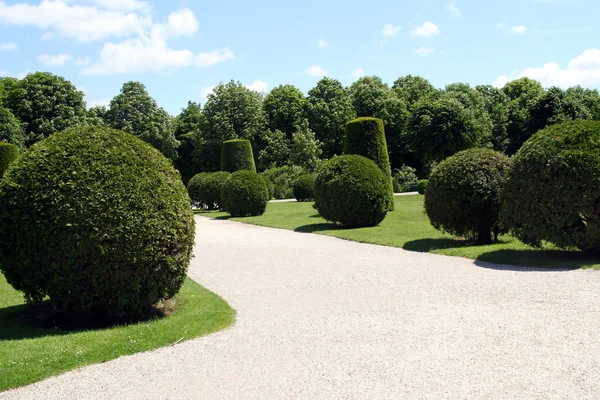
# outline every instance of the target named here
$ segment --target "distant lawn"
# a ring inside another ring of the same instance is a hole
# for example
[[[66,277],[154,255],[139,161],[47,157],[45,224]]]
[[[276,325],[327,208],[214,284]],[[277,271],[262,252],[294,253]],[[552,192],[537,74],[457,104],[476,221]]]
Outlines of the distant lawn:
[[[57,374],[90,364],[108,361],[121,356],[149,350],[206,335],[230,326],[235,320],[235,311],[221,298],[189,279],[185,283],[182,289],[173,302],[175,311],[166,317],[136,324],[101,329],[81,331],[66,331],[59,329],[46,329],[24,321],[31,311],[29,306],[23,305],[23,297],[8,284],[0,273],[0,391],[32,383]]]
[[[525,266],[564,268],[589,268],[600,269],[600,257],[588,256],[576,251],[561,251],[550,246],[542,250],[537,250],[523,244],[509,235],[501,236],[499,243],[488,245],[475,245],[442,233],[433,228],[424,212],[424,196],[398,196],[396,200],[396,211],[389,213],[385,220],[377,227],[354,229],[341,229],[324,221],[312,207],[312,203],[269,203],[266,213],[261,217],[231,218],[231,220],[252,224],[304,232],[317,233],[360,242],[403,248],[410,251],[427,252],[468,258],[492,263]],[[218,218],[228,218],[228,214],[216,212],[200,212],[197,214]]]

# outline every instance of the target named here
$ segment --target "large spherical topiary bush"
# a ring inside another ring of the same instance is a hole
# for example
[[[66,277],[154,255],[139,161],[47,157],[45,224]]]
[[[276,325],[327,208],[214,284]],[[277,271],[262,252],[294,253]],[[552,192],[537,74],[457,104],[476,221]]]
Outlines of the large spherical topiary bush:
[[[235,139],[233,140],[226,141],[222,143],[221,164],[221,170],[231,173],[242,170],[247,170],[256,172],[256,168],[252,148],[250,141],[241,139]]]
[[[223,209],[223,205],[221,197],[222,188],[231,174],[227,172],[221,171],[219,172],[209,173],[201,180],[199,190],[199,195],[208,210],[216,210]]]
[[[372,160],[377,164],[387,177],[389,181],[389,211],[393,211],[395,206],[393,184],[383,120],[371,117],[361,117],[351,121],[346,124],[346,134],[344,148],[344,154],[349,155],[351,154],[360,155]]]
[[[5,172],[8,168],[10,164],[14,162],[19,156],[19,150],[17,146],[13,144],[0,142],[0,178],[2,178]]]
[[[294,196],[298,202],[305,202],[312,201],[314,196],[314,190],[315,180],[316,180],[314,176],[310,174],[306,174],[299,177],[294,183],[293,188]]]
[[[197,207],[202,208],[206,207],[207,202],[202,198],[201,193],[202,188],[204,179],[208,176],[208,173],[198,173],[192,177],[189,181],[187,185],[188,193],[190,197],[192,204]]]
[[[487,149],[473,149],[460,152],[441,162],[431,174],[425,194],[425,209],[432,225],[437,229],[454,235],[473,239],[480,243],[492,243],[492,237],[496,238],[501,229],[499,218],[500,203],[499,194],[506,179],[509,168],[509,158],[503,154]]]
[[[324,219],[349,227],[372,226],[379,224],[385,217],[389,208],[389,179],[372,160],[356,155],[343,155],[332,159],[324,163],[319,170],[315,183],[314,192],[315,207]]]
[[[552,126],[540,131],[528,140],[513,158],[511,170],[501,197],[502,206],[501,217],[516,237],[525,243],[537,247],[541,246],[544,240],[563,248],[576,248],[590,252],[600,252],[600,122],[579,120]]]
[[[81,127],[54,134],[33,146],[9,169],[0,185],[0,269],[14,288],[23,292],[28,302],[38,302],[48,296],[57,310],[77,313],[92,313],[108,317],[120,317],[138,315],[161,300],[173,297],[183,284],[194,244],[194,220],[190,205],[190,199],[178,173],[164,156],[154,148],[131,135],[115,130],[93,127]]]
[[[223,187],[221,195],[224,210],[235,217],[262,215],[265,211],[269,200],[269,190],[264,178],[253,172],[249,171],[239,171],[234,173],[228,178]]]

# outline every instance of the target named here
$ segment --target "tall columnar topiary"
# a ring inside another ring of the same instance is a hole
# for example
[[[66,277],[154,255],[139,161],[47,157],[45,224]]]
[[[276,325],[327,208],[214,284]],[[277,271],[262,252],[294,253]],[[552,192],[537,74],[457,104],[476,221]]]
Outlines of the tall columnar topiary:
[[[223,204],[223,209],[234,217],[255,216],[261,215],[265,212],[267,204],[269,200],[269,190],[264,178],[252,171],[237,171],[230,176],[226,181],[221,192],[221,197]]]
[[[385,135],[384,124],[381,119],[370,117],[361,117],[347,123],[346,128],[346,137],[345,141],[344,154],[354,154],[363,156],[375,162],[387,177],[389,181],[389,193],[390,191],[388,210],[394,210],[394,195],[392,178],[389,157]]]
[[[431,174],[425,194],[425,209],[432,225],[437,229],[458,236],[473,239],[480,243],[489,243],[500,233],[502,225],[499,219],[500,204],[499,199],[499,194],[505,182],[509,169],[509,158],[503,154],[487,149],[473,149],[460,152],[441,162]]]
[[[221,161],[221,171],[224,171],[232,173],[237,171],[246,170],[256,172],[256,168],[252,148],[250,141],[242,139],[235,139],[233,140],[225,141],[222,146]]]
[[[17,146],[13,144],[7,143],[0,143],[0,180],[8,168],[10,164],[16,160],[19,156],[19,150]]]
[[[562,248],[576,248],[590,252],[600,252],[600,121],[586,121],[580,120],[552,126],[540,131],[528,140],[512,159],[512,166],[508,179],[501,196],[502,209],[501,216],[514,235],[526,244],[539,247],[544,240]]]
[[[380,223],[385,217],[389,208],[389,179],[372,160],[356,155],[343,155],[329,160],[323,164],[319,170],[314,187],[314,195],[315,207],[324,219],[349,227],[374,226]]]
[[[160,301],[174,296],[184,282],[194,243],[194,220],[190,205],[190,199],[177,171],[160,152],[130,134],[105,128],[81,127],[57,133],[31,147],[6,174],[0,186],[0,270],[14,288],[24,293],[28,302],[39,302],[48,296],[56,310],[77,313],[94,313],[109,317],[136,316]]]
[[[230,172],[221,171],[219,172],[209,173],[201,180],[199,190],[199,195],[208,210],[214,210],[223,209],[223,204],[221,196],[222,189],[230,175]]]

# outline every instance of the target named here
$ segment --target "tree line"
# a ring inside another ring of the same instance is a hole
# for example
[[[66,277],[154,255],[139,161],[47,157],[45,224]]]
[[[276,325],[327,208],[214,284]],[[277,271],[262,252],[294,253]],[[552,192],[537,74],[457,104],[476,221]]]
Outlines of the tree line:
[[[292,165],[314,170],[321,160],[342,154],[346,122],[361,116],[372,116],[383,120],[392,170],[406,165],[416,168],[420,176],[427,176],[432,166],[461,150],[474,147],[492,148],[512,156],[532,134],[547,126],[569,120],[582,119],[600,120],[600,95],[598,91],[577,86],[565,90],[557,87],[545,88],[537,81],[527,78],[516,79],[502,88],[455,83],[439,89],[422,77],[409,75],[399,78],[390,86],[377,76],[362,77],[346,88],[337,80],[325,77],[305,94],[293,85],[280,85],[266,94],[252,91],[239,82],[220,83],[208,97],[204,107],[192,100],[175,118],[160,107],[140,82],[127,82],[108,107],[98,106],[87,109],[81,92],[66,79],[49,73],[37,72],[20,79],[0,78],[0,140],[14,143],[24,149],[53,133],[78,125],[106,126],[132,133],[155,147],[172,160],[186,181],[199,172],[219,171],[221,144],[226,140],[241,138],[250,140],[259,170]]]

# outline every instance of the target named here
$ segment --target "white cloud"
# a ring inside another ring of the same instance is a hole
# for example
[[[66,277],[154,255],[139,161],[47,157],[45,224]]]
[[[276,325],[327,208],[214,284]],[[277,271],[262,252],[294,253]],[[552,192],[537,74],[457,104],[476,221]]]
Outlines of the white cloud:
[[[109,106],[111,99],[93,99],[87,100],[86,98],[86,103],[88,108],[91,108],[97,106]]]
[[[504,75],[500,75],[493,84],[492,86],[496,88],[501,88],[505,86],[508,82],[509,80],[507,76]]]
[[[265,92],[266,92],[268,87],[268,83],[264,81],[260,80],[256,80],[256,81],[249,85],[244,85],[249,89],[260,93]]]
[[[137,0],[88,0],[88,2],[109,10],[113,10],[124,11],[126,12],[131,11],[150,12],[152,8],[148,2]]]
[[[327,48],[332,46],[327,42],[327,41],[323,39],[319,39],[317,42],[317,47],[320,48]]]
[[[595,48],[584,51],[584,52],[569,62],[566,68],[562,68],[555,62],[551,62],[547,63],[541,67],[528,68],[515,75],[515,77],[528,77],[540,81],[545,87],[554,86],[558,86],[564,88],[580,85],[590,87],[600,84],[600,49]],[[509,82],[509,78],[502,76],[496,80],[495,85]]]
[[[202,103],[206,103],[207,98],[209,94],[214,93],[214,90],[216,86],[209,86],[205,87],[202,87],[201,90],[200,95],[200,99]]]
[[[17,44],[13,42],[0,42],[0,51],[12,51],[17,49]]]
[[[381,32],[384,37],[396,37],[401,28],[400,26],[396,26],[390,23],[385,25]]]
[[[306,74],[310,76],[319,77],[325,76],[327,73],[321,66],[317,65],[313,65],[306,70]]]
[[[512,26],[511,28],[511,32],[517,34],[523,34],[527,32],[527,27],[524,25],[518,25],[516,26]]]
[[[75,60],[75,64],[79,66],[87,66],[91,64],[92,62],[91,58],[89,56],[85,56]]]
[[[41,37],[41,41],[46,41],[50,40],[54,37],[54,33],[52,32],[45,32]]]
[[[199,53],[195,57],[194,61],[194,65],[201,67],[210,66],[218,63],[223,62],[229,59],[233,59],[235,56],[233,52],[228,48],[222,48],[224,49],[215,50],[208,52]]]
[[[192,35],[198,31],[199,25],[198,21],[195,15],[191,10],[186,8],[170,14],[168,18],[167,33],[170,36],[179,36]]]
[[[67,62],[73,58],[67,54],[62,53],[55,55],[43,54],[38,57],[38,61],[40,61],[44,66],[49,67],[63,66]]]
[[[432,48],[428,48],[422,47],[418,49],[417,48],[416,53],[422,57],[425,57],[433,53],[434,53],[435,50]]]
[[[461,12],[460,11],[455,4],[456,3],[451,2],[448,6],[448,10],[452,16],[456,17],[460,17],[461,16]]]
[[[527,32],[527,27],[524,25],[515,25],[511,26],[505,23],[498,23],[496,26],[497,29],[503,31],[508,31],[514,34],[523,34]]]
[[[353,72],[352,76],[357,79],[365,75],[365,72],[363,68],[356,68]]]
[[[414,36],[421,36],[428,37],[439,34],[439,27],[435,24],[429,21],[427,21],[421,26],[416,27],[412,32],[413,37]]]

